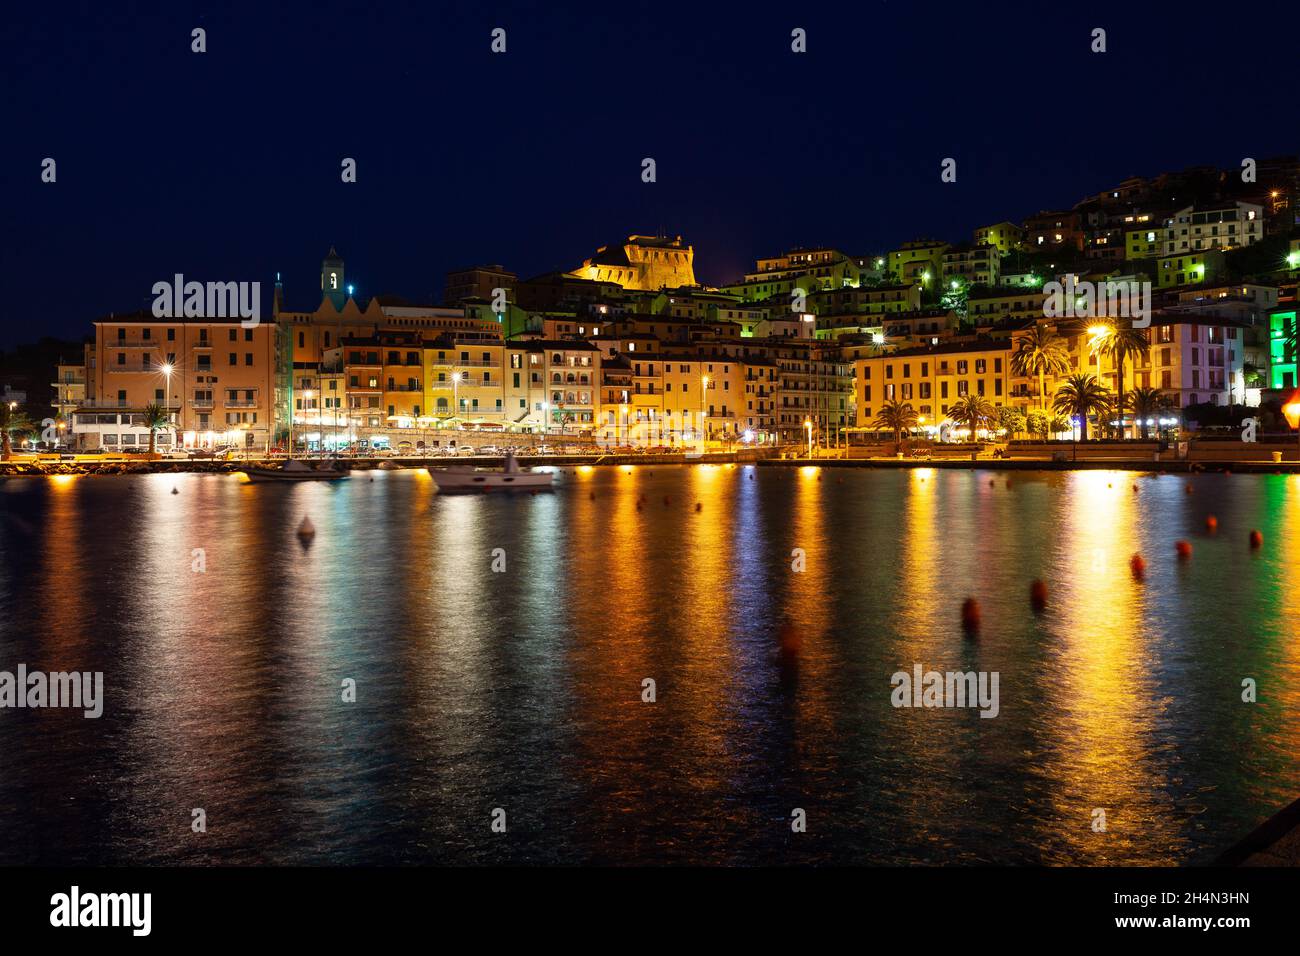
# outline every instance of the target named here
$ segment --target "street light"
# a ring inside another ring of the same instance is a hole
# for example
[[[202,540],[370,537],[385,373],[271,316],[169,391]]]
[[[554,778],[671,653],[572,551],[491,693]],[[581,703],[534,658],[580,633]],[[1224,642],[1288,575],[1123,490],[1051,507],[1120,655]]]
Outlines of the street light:
[[[702,375],[701,408],[701,422],[702,446],[707,447],[707,441],[708,437],[707,430],[707,390],[709,386],[710,378],[706,375]]]
[[[807,431],[808,449],[808,458],[811,460],[813,456],[812,451],[813,429],[813,423],[810,417],[804,420],[804,426]]]
[[[458,371],[453,373],[452,379],[453,383],[454,401],[454,414],[458,419],[460,415],[460,409],[458,397],[458,387],[462,377],[461,373]]]

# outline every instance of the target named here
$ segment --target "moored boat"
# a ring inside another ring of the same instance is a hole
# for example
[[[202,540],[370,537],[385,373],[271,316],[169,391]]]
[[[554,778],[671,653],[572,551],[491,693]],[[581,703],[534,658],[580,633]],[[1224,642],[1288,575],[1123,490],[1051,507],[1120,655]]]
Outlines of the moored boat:
[[[554,473],[526,471],[521,469],[513,453],[507,453],[503,470],[480,469],[464,466],[457,466],[445,469],[430,469],[430,473],[439,491],[482,491],[523,489],[528,491],[553,487]]]
[[[350,477],[350,472],[336,461],[322,462],[315,468],[309,462],[297,459],[290,459],[285,462],[281,468],[250,467],[241,469],[251,482],[294,481],[333,481]]]

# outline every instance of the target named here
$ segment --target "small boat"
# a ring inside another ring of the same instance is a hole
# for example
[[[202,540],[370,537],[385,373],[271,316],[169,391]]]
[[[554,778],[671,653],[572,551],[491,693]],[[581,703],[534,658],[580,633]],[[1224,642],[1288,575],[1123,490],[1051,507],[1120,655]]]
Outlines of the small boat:
[[[445,469],[429,469],[439,491],[480,491],[521,489],[534,490],[553,487],[554,473],[525,471],[521,469],[513,453],[507,453],[503,470],[478,469],[467,466],[455,466]]]
[[[322,462],[315,468],[309,462],[297,459],[289,459],[278,469],[272,468],[250,467],[242,469],[251,482],[292,481],[333,481],[350,477],[350,472],[336,461]]]

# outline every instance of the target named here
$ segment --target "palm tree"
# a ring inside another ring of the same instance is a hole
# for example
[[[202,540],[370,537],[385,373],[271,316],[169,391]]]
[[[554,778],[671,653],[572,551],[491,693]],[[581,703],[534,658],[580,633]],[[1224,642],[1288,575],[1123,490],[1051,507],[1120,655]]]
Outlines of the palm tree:
[[[1112,407],[1112,395],[1098,380],[1093,374],[1081,374],[1071,375],[1058,389],[1053,400],[1053,410],[1071,416],[1078,415],[1081,421],[1081,434],[1084,441],[1088,439],[1088,416],[1093,413],[1102,414]]]
[[[1069,369],[1069,355],[1062,338],[1045,325],[1035,324],[1029,332],[1018,339],[1016,348],[1011,357],[1011,368],[1016,374],[1028,377],[1037,376],[1039,383],[1040,402],[1042,410],[1046,411],[1045,377],[1049,374],[1055,376],[1065,374]]]
[[[1127,358],[1148,355],[1150,350],[1150,342],[1145,330],[1136,329],[1129,325],[1123,325],[1112,321],[1105,324],[1107,332],[1094,338],[1093,350],[1112,359],[1116,367],[1117,383],[1115,407],[1120,410],[1120,437],[1124,438],[1123,419],[1123,411],[1126,406],[1124,387],[1124,363]]]
[[[12,436],[27,434],[34,428],[33,424],[26,414],[17,410],[16,404],[6,403],[0,403],[0,460],[9,460],[12,455]]]
[[[957,423],[970,429],[972,440],[977,440],[976,435],[979,428],[989,425],[995,420],[997,412],[995,408],[985,397],[975,394],[970,394],[957,400],[948,410],[948,418]]]
[[[157,430],[165,428],[171,423],[170,415],[160,404],[152,403],[145,407],[143,414],[143,423],[149,430],[149,454],[153,455],[155,451]]]
[[[889,399],[882,405],[874,419],[875,428],[887,428],[893,432],[896,454],[901,448],[901,434],[915,428],[918,423],[918,414],[910,402],[899,403]]]
[[[1136,387],[1128,397],[1127,403],[1133,410],[1141,431],[1141,440],[1148,440],[1148,427],[1146,420],[1149,415],[1158,413],[1168,408],[1170,404],[1170,397],[1158,388]]]

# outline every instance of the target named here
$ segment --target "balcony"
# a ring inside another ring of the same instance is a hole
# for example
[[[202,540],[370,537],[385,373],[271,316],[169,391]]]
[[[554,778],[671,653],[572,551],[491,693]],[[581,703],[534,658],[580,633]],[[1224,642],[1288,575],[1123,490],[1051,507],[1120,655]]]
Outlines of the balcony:
[[[422,392],[422,386],[418,384],[412,385],[404,385],[389,384],[382,390],[392,393],[417,393]]]
[[[203,399],[197,398],[189,400],[188,404],[193,408],[198,409],[210,409],[214,408],[214,400],[210,398]]]
[[[129,364],[121,364],[109,365],[106,370],[110,373],[154,373],[159,375],[163,375],[162,366],[157,364],[127,363]]]
[[[232,400],[228,399],[224,401],[224,407],[234,409],[255,409],[260,408],[261,403],[255,400]]]

